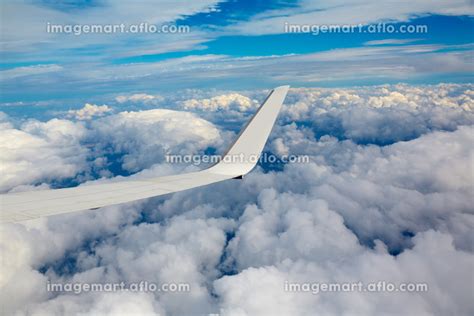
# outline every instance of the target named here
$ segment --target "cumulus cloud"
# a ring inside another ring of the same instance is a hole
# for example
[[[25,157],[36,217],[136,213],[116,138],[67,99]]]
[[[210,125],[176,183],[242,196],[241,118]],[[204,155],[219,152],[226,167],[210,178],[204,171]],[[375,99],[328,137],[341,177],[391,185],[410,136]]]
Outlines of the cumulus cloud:
[[[81,146],[80,142],[86,134],[85,128],[80,124],[65,120],[54,119],[44,123],[32,120],[25,122],[17,129],[11,124],[2,124],[1,142],[0,171],[2,175],[0,182],[0,190],[4,191],[22,184],[37,184],[43,182],[51,182],[71,177],[87,168],[87,149]]]
[[[132,112],[124,112],[93,122],[94,137],[99,137],[103,146],[95,148],[105,151],[110,149],[112,153],[122,154],[121,162],[123,169],[135,172],[149,167],[158,162],[165,162],[165,154],[188,154],[197,153],[211,147],[217,147],[222,144],[219,131],[213,124],[189,112],[161,109]]]
[[[19,185],[31,185],[48,184],[61,185],[63,181],[78,183],[98,177],[108,177],[121,170],[126,173],[136,172],[164,162],[167,154],[191,154],[205,151],[208,147],[219,148],[222,144],[221,136],[227,139],[228,135],[221,135],[218,129],[211,123],[191,113],[161,109],[133,112],[122,112],[91,121],[86,126],[81,122],[75,122],[63,119],[55,119],[45,122],[30,119],[16,128],[3,113],[2,123],[0,168],[2,175],[0,190],[5,191],[12,189],[24,190],[30,187],[19,187]],[[108,107],[87,106],[82,109],[73,112],[76,119],[84,120],[111,111]]]
[[[387,144],[402,140],[409,140],[434,130],[455,130],[457,126],[474,124],[474,102],[472,85],[461,85],[443,84],[432,86],[421,87],[399,84],[401,85],[381,86],[372,88],[350,89],[298,89],[296,93],[290,96],[288,106],[284,108],[284,116],[287,121],[306,122],[311,120],[311,127],[318,136],[329,135],[344,139],[350,139],[358,143],[366,143]]]
[[[222,311],[224,315],[264,315],[268,313],[275,315],[294,315],[321,314],[325,315],[352,314],[362,314],[367,315],[411,313],[419,315],[470,314],[473,310],[468,298],[472,292],[472,285],[465,281],[465,273],[472,269],[473,261],[472,254],[456,251],[452,244],[450,236],[430,231],[415,237],[415,247],[394,258],[386,253],[382,247],[375,250],[364,250],[359,253],[337,256],[337,264],[326,264],[319,259],[310,261],[289,259],[275,264],[248,268],[236,275],[224,277],[214,282],[217,294],[222,298]],[[376,282],[381,279],[394,284],[400,284],[404,282],[425,282],[429,284],[429,291],[421,293],[382,292],[378,293],[364,292],[322,292],[315,294],[305,292],[286,292],[284,286],[286,282],[312,283],[351,282]],[[451,266],[455,266],[462,270],[452,271]]]
[[[227,110],[232,109],[236,109],[240,111],[246,111],[253,107],[255,107],[258,103],[254,100],[242,95],[234,93],[230,93],[232,94],[221,95],[213,97],[209,99],[190,99],[183,102],[184,109],[195,109],[207,111],[215,111],[225,109]]]
[[[102,116],[112,111],[112,109],[106,105],[103,105],[99,106],[94,104],[86,103],[83,108],[82,108],[78,110],[69,110],[68,112],[68,116],[74,118],[78,120],[89,120],[93,118],[95,116]]]
[[[469,315],[474,312],[471,298],[474,291],[470,277],[474,264],[472,231],[474,227],[472,188],[473,125],[471,85],[410,86],[397,85],[346,89],[292,89],[266,150],[278,154],[305,154],[311,156],[308,164],[288,164],[275,171],[264,164],[246,177],[168,196],[87,212],[71,214],[1,227],[2,267],[0,271],[1,303],[7,313],[46,314],[77,313],[96,314],[131,313],[252,315],[365,314]],[[86,159],[86,169],[97,163],[96,158],[113,159],[106,153],[119,154],[118,163],[129,170],[137,170],[136,178],[163,172],[160,155],[149,161],[146,156],[157,151],[200,152],[215,143],[223,149],[230,138],[218,139],[227,133],[193,113],[160,110],[125,112],[93,120],[86,126],[79,122],[60,121],[87,132],[79,145],[90,149],[95,160]],[[139,282],[188,282],[191,292],[93,293],[51,293],[46,291],[46,282]],[[366,283],[383,281],[395,284],[415,282],[429,285],[427,292],[354,292],[310,293],[285,291],[285,282],[359,282]],[[65,135],[53,133],[53,121],[26,123],[16,129],[8,117],[0,117],[6,128],[40,137],[57,151]],[[224,113],[233,112],[231,108],[221,108]],[[11,177],[18,180],[21,172]],[[240,120],[249,113],[241,113]],[[19,145],[18,152],[26,149]]]

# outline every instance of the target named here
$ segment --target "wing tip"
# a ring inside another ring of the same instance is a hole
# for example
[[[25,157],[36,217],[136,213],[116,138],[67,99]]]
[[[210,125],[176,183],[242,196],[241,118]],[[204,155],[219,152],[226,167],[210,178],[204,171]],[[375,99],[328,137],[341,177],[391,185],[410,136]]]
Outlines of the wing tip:
[[[288,91],[290,89],[290,85],[281,85],[283,86],[279,86],[273,89],[276,91],[277,90],[284,90]]]

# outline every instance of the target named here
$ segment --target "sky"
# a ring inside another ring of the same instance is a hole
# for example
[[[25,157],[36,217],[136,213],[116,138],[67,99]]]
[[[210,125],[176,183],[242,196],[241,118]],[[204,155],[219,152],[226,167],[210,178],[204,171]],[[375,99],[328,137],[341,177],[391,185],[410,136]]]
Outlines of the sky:
[[[3,103],[28,102],[56,100],[71,100],[121,92],[169,92],[191,88],[210,89],[262,89],[285,84],[308,87],[317,86],[344,86],[407,82],[411,83],[470,82],[472,78],[472,45],[473,37],[472,4],[467,0],[445,1],[374,1],[364,0],[319,2],[315,1],[223,1],[200,0],[192,3],[171,1],[129,3],[110,1],[3,1],[2,6],[2,31],[1,74]],[[154,33],[100,33],[75,35],[68,33],[47,33],[47,24],[65,25],[122,24],[179,25],[189,27],[189,32],[176,34]],[[364,31],[331,33],[285,33],[285,24],[314,25],[365,25]],[[427,30],[416,33],[401,33],[400,26],[425,26]],[[374,27],[383,22],[394,28],[394,32],[370,31],[369,26]]]
[[[288,84],[291,88],[263,152],[279,159],[274,163],[261,163],[244,178],[131,203],[0,226],[0,309],[4,315],[408,315],[473,315],[474,227],[473,172],[474,143],[473,6],[471,1],[377,1],[373,0],[289,1],[1,1],[0,116],[0,193],[61,188],[119,181],[127,177],[142,179],[197,170],[206,166],[168,163],[166,156],[222,154],[273,87]],[[365,285],[382,281],[396,285],[410,283],[427,284],[427,292],[358,291],[316,293],[285,290],[286,283],[308,284],[361,282]],[[48,34],[47,25],[168,25],[189,27],[189,32],[177,34],[148,33]],[[190,284],[190,292],[144,291],[49,291],[49,284],[99,284],[118,283]],[[356,25],[353,33],[315,33],[316,27],[335,25]],[[285,24],[313,27],[313,32],[285,33]],[[422,25],[428,31],[406,34],[401,28]],[[283,156],[309,157],[307,162],[286,163]],[[383,25],[399,32],[368,31]]]

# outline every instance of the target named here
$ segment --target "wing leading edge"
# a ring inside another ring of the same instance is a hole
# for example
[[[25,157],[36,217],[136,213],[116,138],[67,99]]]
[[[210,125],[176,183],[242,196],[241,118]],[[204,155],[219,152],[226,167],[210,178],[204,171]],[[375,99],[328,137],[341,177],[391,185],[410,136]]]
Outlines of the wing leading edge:
[[[125,179],[110,183],[84,185],[72,188],[12,193],[0,195],[0,222],[16,222],[59,214],[92,209],[158,196],[202,186],[245,175],[254,168],[275,122],[290,86],[281,86],[271,91],[267,98],[247,124],[241,131],[220,162],[210,168],[196,172],[184,174],[137,180],[129,180]]]

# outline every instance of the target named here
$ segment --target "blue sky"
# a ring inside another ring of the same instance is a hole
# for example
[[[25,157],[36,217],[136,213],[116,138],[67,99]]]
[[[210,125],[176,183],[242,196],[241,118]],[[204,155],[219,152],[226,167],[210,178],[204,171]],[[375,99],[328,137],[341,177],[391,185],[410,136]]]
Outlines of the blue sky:
[[[27,103],[54,100],[70,100],[95,99],[105,95],[142,92],[170,93],[189,88],[231,90],[254,89],[266,89],[282,84],[305,87],[356,86],[404,82],[417,84],[447,82],[472,82],[473,11],[469,1],[432,1],[402,2],[365,0],[320,2],[316,1],[222,1],[202,0],[191,3],[158,1],[150,4],[145,1],[137,3],[104,1],[80,1],[75,3],[50,1],[14,1],[2,3],[5,19],[1,21],[3,47],[0,67],[2,87],[2,107],[20,102]],[[45,32],[47,23],[62,24],[138,24],[144,22],[155,25],[171,24],[190,26],[190,32],[185,34],[53,34]],[[424,25],[428,31],[421,34],[370,32],[311,34],[284,32],[284,23],[307,25],[362,25],[366,28],[386,22],[398,30],[401,25]]]

